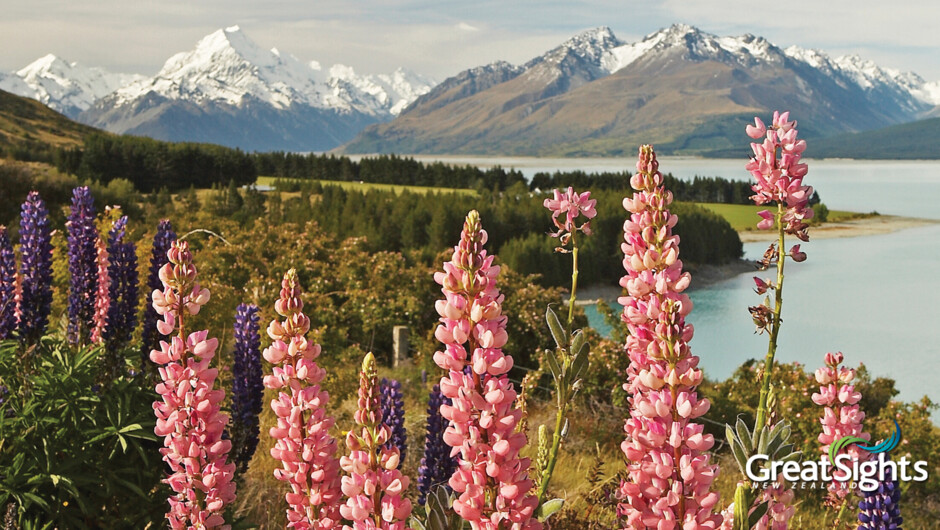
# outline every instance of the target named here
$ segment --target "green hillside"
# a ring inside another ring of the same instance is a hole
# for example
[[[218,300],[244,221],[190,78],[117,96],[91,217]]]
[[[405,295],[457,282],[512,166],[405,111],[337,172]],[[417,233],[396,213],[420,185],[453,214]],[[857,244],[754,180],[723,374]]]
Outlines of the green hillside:
[[[7,150],[19,148],[32,148],[36,146],[70,147],[82,144],[84,137],[92,133],[101,132],[96,129],[73,121],[35,100],[19,96],[0,90],[0,149]]]
[[[814,141],[807,149],[806,154],[814,158],[896,159],[940,159],[940,117],[858,133],[839,135]]]

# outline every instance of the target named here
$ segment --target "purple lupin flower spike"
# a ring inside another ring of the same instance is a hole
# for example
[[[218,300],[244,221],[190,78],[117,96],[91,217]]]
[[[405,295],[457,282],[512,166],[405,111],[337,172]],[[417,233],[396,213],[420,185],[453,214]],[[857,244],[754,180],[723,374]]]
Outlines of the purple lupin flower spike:
[[[440,414],[440,408],[442,404],[450,406],[452,401],[441,393],[439,385],[434,385],[429,395],[428,408],[427,431],[424,448],[424,452],[418,471],[419,504],[424,505],[428,494],[432,487],[443,483],[446,487],[447,482],[453,474],[456,467],[456,460],[450,456],[451,448],[444,442],[443,435],[448,423]]]
[[[900,530],[903,520],[900,514],[899,502],[901,494],[897,480],[886,480],[881,482],[876,490],[869,492],[863,492],[863,498],[859,503],[859,530]]]
[[[138,281],[136,247],[133,242],[125,242],[127,216],[123,216],[113,224],[108,237],[108,254],[109,258],[108,275],[110,279],[109,293],[110,303],[108,307],[107,325],[104,331],[104,339],[109,351],[115,350],[129,342],[137,322]]]
[[[37,191],[31,191],[21,208],[20,233],[20,251],[21,255],[20,278],[20,293],[17,310],[20,341],[30,344],[37,342],[46,330],[52,301],[52,254],[51,231],[46,206]]]
[[[0,341],[9,338],[16,327],[16,304],[15,300],[16,282],[16,264],[12,244],[5,226],[0,226]]]
[[[143,327],[141,345],[142,367],[155,367],[149,358],[150,352],[158,347],[160,337],[156,327],[149,324],[160,318],[152,306],[152,294],[154,290],[159,290],[163,288],[159,275],[160,268],[168,262],[167,253],[172,243],[177,237],[169,220],[163,219],[158,224],[157,231],[154,237],[146,290],[146,302],[143,321],[149,323]]]
[[[407,435],[404,423],[404,405],[400,382],[396,380],[388,380],[383,378],[380,383],[381,394],[382,422],[390,428],[391,435],[385,446],[398,448],[400,455],[398,468],[400,469],[404,461],[407,447]]]
[[[236,319],[234,327],[234,347],[232,373],[233,380],[231,437],[233,445],[231,453],[238,472],[245,472],[257,446],[260,429],[259,424],[259,415],[262,411],[263,385],[263,377],[261,364],[260,343],[259,308],[252,304],[240,304],[236,310]]]
[[[68,301],[68,341],[74,344],[87,344],[92,330],[95,326],[94,316],[95,310],[94,304],[97,287],[97,262],[95,214],[93,198],[88,186],[74,188],[71,210],[67,224],[68,238],[68,260],[71,279]]]

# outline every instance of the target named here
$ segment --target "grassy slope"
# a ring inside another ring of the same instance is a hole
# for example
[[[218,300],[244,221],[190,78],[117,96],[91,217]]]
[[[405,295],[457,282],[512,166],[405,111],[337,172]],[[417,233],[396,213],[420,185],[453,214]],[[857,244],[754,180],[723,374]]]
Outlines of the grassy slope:
[[[750,205],[722,204],[712,203],[697,203],[701,206],[712,211],[725,218],[737,232],[752,230],[756,230],[756,224],[760,219],[757,212],[768,208],[762,206]],[[861,215],[855,212],[830,210],[828,220],[830,222],[850,219]]]
[[[69,146],[81,144],[83,136],[98,131],[91,127],[75,122],[34,100],[22,97],[0,90],[0,146],[8,146],[41,143],[56,146]]]
[[[414,186],[373,183],[340,181],[319,180],[314,180],[324,186],[337,186],[346,190],[359,191],[367,191],[371,190],[386,191],[394,191],[397,195],[405,191],[412,193],[424,194],[429,193],[446,193],[475,194],[476,191],[469,189],[459,189],[439,187]],[[279,178],[266,176],[258,176],[257,185],[272,185]],[[307,180],[299,180],[299,182],[312,182]],[[291,179],[279,179],[282,180],[293,180]]]

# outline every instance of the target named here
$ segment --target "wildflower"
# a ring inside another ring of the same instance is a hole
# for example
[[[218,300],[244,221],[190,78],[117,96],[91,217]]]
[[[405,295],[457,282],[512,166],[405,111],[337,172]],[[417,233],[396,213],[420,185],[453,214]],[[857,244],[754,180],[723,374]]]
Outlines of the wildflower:
[[[435,304],[441,318],[434,335],[445,347],[434,354],[434,361],[449,373],[440,382],[442,394],[452,400],[452,405],[441,405],[441,415],[450,422],[444,433],[444,441],[455,449],[452,454],[459,455],[458,468],[448,483],[457,495],[454,504],[454,511],[475,530],[493,530],[509,527],[516,530],[541,528],[541,524],[533,518],[538,499],[528,494],[533,482],[528,476],[529,458],[519,458],[519,450],[527,443],[525,434],[514,431],[522,412],[512,406],[517,395],[506,374],[513,365],[512,357],[502,353],[502,346],[507,342],[506,317],[500,313],[503,299],[496,286],[499,269],[483,248],[487,238],[477,211],[471,211],[466,218],[459,242],[450,261],[444,264],[444,271],[435,273],[435,281],[441,285],[445,298]]]
[[[161,287],[162,283],[159,277],[159,272],[167,260],[167,254],[172,242],[176,240],[176,235],[169,220],[164,219],[159,222],[153,241],[149,272],[146,285],[147,301],[145,308],[144,321],[149,322],[157,318],[157,314],[152,306],[151,292]],[[146,366],[149,362],[149,352],[156,347],[159,341],[159,336],[157,330],[150,326],[144,326],[141,341],[143,360],[142,366]]]
[[[553,190],[553,199],[546,198],[542,204],[552,212],[552,219],[559,232],[552,233],[552,237],[562,237],[580,230],[589,235],[590,231],[589,221],[578,227],[574,220],[582,214],[589,220],[596,216],[596,200],[590,199],[590,192],[578,193],[570,187],[565,191]],[[561,215],[565,216],[563,220],[558,220]]]
[[[328,432],[335,420],[327,414],[326,407],[330,395],[319,386],[326,372],[315,363],[321,352],[320,345],[307,341],[306,336],[311,323],[303,311],[300,283],[295,270],[291,268],[284,276],[279,300],[275,302],[275,309],[285,320],[272,320],[266,331],[274,341],[262,354],[265,360],[275,365],[271,374],[263,377],[264,387],[278,391],[278,397],[271,401],[271,406],[277,417],[277,424],[269,430],[276,442],[270,453],[282,466],[274,472],[276,478],[288,483],[291,491],[286,494],[288,527],[300,529],[317,528],[322,529],[337,528],[340,518],[339,507],[341,500],[339,463],[335,456],[337,445],[335,439]]]
[[[410,480],[399,471],[400,454],[396,446],[387,444],[393,434],[390,427],[382,421],[381,391],[378,384],[374,356],[369,352],[363,361],[358,394],[358,408],[355,414],[355,422],[361,428],[351,430],[346,437],[346,444],[350,452],[349,456],[343,456],[340,460],[341,467],[349,475],[342,477],[342,490],[348,499],[339,509],[344,518],[353,522],[352,526],[344,525],[344,530],[367,530],[375,529],[404,530],[406,521],[411,513],[411,501],[403,496]]]
[[[97,256],[96,241],[98,236],[94,221],[95,213],[92,195],[88,186],[74,188],[71,210],[67,224],[68,236],[68,263],[71,280],[68,301],[68,340],[74,344],[86,344],[95,326],[94,315],[95,296],[97,292]]]
[[[624,225],[624,265],[627,273],[620,282],[629,295],[619,300],[624,306],[623,318],[630,331],[626,346],[630,359],[625,388],[630,395],[630,418],[625,421],[626,438],[621,446],[628,462],[628,477],[620,485],[621,503],[618,508],[628,528],[716,528],[721,522],[721,516],[712,512],[720,497],[709,490],[718,468],[709,462],[708,452],[715,442],[695,420],[708,410],[710,402],[697,396],[696,389],[703,379],[697,357],[691,354],[688,344],[694,329],[684,321],[693,305],[683,292],[690,283],[690,275],[683,271],[678,249],[679,238],[671,232],[678,219],[668,209],[673,197],[662,185],[663,181],[653,149],[649,145],[640,147],[637,171],[630,180],[635,192],[632,198],[624,198],[624,206],[631,214]]]
[[[20,233],[20,250],[21,258],[17,308],[19,334],[20,340],[26,343],[35,343],[44,333],[48,322],[52,299],[52,254],[51,233],[46,206],[37,191],[31,191],[21,208]]]
[[[214,388],[219,369],[210,367],[218,343],[217,339],[208,337],[208,331],[199,331],[187,335],[185,325],[188,317],[196,314],[209,299],[210,293],[198,285],[196,269],[186,241],[174,243],[168,252],[169,262],[160,269],[164,289],[152,292],[153,308],[162,319],[157,321],[158,330],[169,337],[169,342],[161,341],[160,348],[151,351],[151,360],[159,366],[161,381],[155,388],[162,399],[153,405],[157,420],[154,434],[164,437],[163,459],[169,466],[171,473],[165,480],[173,492],[169,499],[170,507],[167,518],[171,528],[214,528],[224,524],[223,513],[226,505],[235,500],[234,464],[226,462],[232,442],[221,439],[228,417],[219,411],[225,391]]]
[[[824,367],[818,368],[814,375],[816,380],[820,385],[820,391],[810,396],[813,402],[824,408],[821,421],[822,431],[817,438],[820,443],[824,459],[829,460],[829,445],[846,436],[858,437],[866,441],[870,440],[870,434],[863,432],[862,422],[865,417],[858,404],[861,398],[861,393],[857,391],[852,383],[855,376],[855,370],[839,366],[843,360],[843,353],[826,353]],[[851,492],[846,481],[847,474],[835,468],[832,473],[834,480],[829,486],[829,503],[833,505],[844,499]],[[850,444],[845,450],[854,460],[865,461],[868,457],[868,453],[858,448],[856,444]]]
[[[16,305],[15,301],[16,287],[16,267],[14,251],[5,226],[0,226],[0,340],[8,339],[16,327]]]
[[[444,441],[443,437],[447,422],[441,415],[441,405],[452,406],[452,401],[441,393],[439,385],[434,385],[429,395],[427,413],[428,414],[424,450],[418,471],[418,504],[424,505],[431,488],[440,484],[446,484],[455,471],[457,461],[450,455],[450,449]]]
[[[386,445],[390,447],[395,446],[400,452],[399,470],[404,461],[407,448],[407,435],[404,422],[404,405],[401,384],[396,380],[388,380],[384,378],[380,381],[382,422],[390,428],[391,435]]]
[[[231,430],[233,460],[240,471],[246,470],[258,444],[259,428],[259,415],[262,410],[263,387],[262,376],[258,307],[250,304],[241,304],[237,307],[234,328],[234,345],[232,375],[232,406],[233,422]]]
[[[807,165],[800,161],[806,146],[805,140],[797,140],[796,121],[789,121],[789,112],[775,112],[771,128],[767,128],[759,118],[755,118],[756,126],[747,126],[746,131],[751,138],[756,139],[764,138],[764,142],[750,144],[755,155],[745,167],[757,180],[751,189],[756,193],[751,197],[757,205],[762,205],[774,202],[780,205],[780,221],[785,227],[786,233],[796,235],[805,241],[807,226],[804,221],[813,217],[813,211],[807,203],[813,194],[813,187],[803,185],[802,180],[807,173]],[[775,225],[776,215],[765,209],[759,213],[763,220],[757,225],[761,229],[770,229]]]
[[[91,342],[96,343],[102,343],[104,330],[107,324],[108,309],[110,304],[110,297],[109,293],[110,283],[110,279],[108,273],[109,262],[107,248],[103,240],[99,236],[96,240],[97,290],[95,298],[95,306],[94,319],[95,325],[90,337]]]
[[[895,530],[900,529],[903,522],[900,512],[899,504],[901,493],[897,479],[889,479],[880,482],[876,490],[862,493],[864,498],[859,502],[859,530]]]
[[[138,282],[136,245],[132,242],[125,241],[126,233],[127,216],[122,216],[113,224],[108,237],[108,256],[109,300],[107,323],[104,333],[104,338],[109,350],[114,350],[129,342],[137,322],[138,300]]]

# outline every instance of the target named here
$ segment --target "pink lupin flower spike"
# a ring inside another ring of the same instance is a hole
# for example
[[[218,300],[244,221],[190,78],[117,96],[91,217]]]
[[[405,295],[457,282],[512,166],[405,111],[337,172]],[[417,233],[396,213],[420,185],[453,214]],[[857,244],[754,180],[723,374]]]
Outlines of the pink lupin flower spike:
[[[270,455],[281,462],[281,467],[274,472],[275,477],[288,483],[291,491],[286,494],[288,527],[300,529],[327,529],[338,528],[340,524],[339,506],[341,501],[339,463],[335,455],[337,448],[336,440],[328,433],[335,420],[327,414],[326,407],[330,395],[319,386],[326,373],[315,361],[322,351],[319,345],[308,341],[305,337],[310,328],[310,321],[303,311],[300,283],[295,270],[291,268],[284,276],[279,298],[275,303],[275,309],[285,320],[273,320],[266,331],[274,341],[261,355],[274,366],[271,374],[264,377],[264,387],[280,391],[270,404],[277,417],[277,424],[269,430],[276,442]]]
[[[165,481],[174,493],[169,497],[170,508],[167,518],[171,528],[226,528],[222,514],[226,505],[235,500],[234,464],[226,462],[232,443],[221,438],[229,417],[219,411],[224,397],[224,390],[214,388],[219,369],[209,368],[219,342],[214,338],[208,338],[208,330],[185,334],[186,317],[197,314],[211,294],[197,284],[197,273],[186,241],[176,241],[168,252],[169,262],[160,269],[159,276],[165,288],[152,292],[153,308],[163,318],[156,323],[163,336],[178,333],[167,342],[161,341],[159,350],[152,350],[150,359],[158,365],[161,380],[155,389],[163,400],[154,402],[153,406],[157,419],[154,433],[164,437],[163,460],[170,466],[171,474]]]
[[[346,440],[350,455],[341,457],[340,466],[349,475],[342,477],[342,490],[347,499],[345,504],[340,507],[340,513],[346,519],[352,521],[352,525],[344,525],[344,530],[404,530],[412,509],[411,501],[402,495],[409,485],[409,479],[398,470],[400,455],[399,449],[393,445],[389,447],[384,446],[391,436],[391,429],[382,422],[381,395],[378,383],[374,356],[370,353],[365,356],[360,374],[360,385],[358,393],[358,408],[355,414],[355,421],[359,428],[349,431]]]
[[[718,493],[709,491],[718,468],[710,463],[708,452],[715,442],[695,420],[708,410],[710,402],[697,396],[696,388],[704,378],[697,366],[700,359],[690,353],[688,342],[693,336],[693,327],[684,322],[693,305],[684,292],[691,279],[679,259],[679,238],[671,232],[678,219],[668,208],[674,196],[662,187],[663,181],[652,146],[640,147],[637,171],[630,180],[636,193],[622,202],[631,215],[624,225],[624,266],[627,272],[620,283],[628,295],[619,299],[624,306],[623,318],[630,331],[626,346],[630,361],[625,388],[630,395],[630,418],[625,421],[626,438],[621,447],[628,461],[628,479],[621,483],[619,508],[627,528],[717,528],[723,519],[712,511],[719,499]]]
[[[847,367],[839,367],[845,356],[840,352],[825,354],[825,366],[817,369],[814,375],[816,380],[820,385],[820,392],[812,394],[812,401],[818,405],[824,407],[821,422],[822,430],[817,439],[820,443],[824,459],[828,460],[829,445],[845,436],[858,437],[870,442],[870,434],[863,431],[862,422],[866,416],[858,404],[862,394],[856,390],[853,384],[856,371]],[[829,495],[827,500],[830,505],[837,506],[851,492],[850,483],[845,481],[845,474],[838,470],[833,470],[834,481],[828,485]],[[844,451],[857,461],[866,461],[870,454],[858,448],[856,444],[850,444]]]
[[[101,343],[105,327],[107,324],[107,316],[110,304],[110,279],[108,270],[109,264],[109,258],[106,246],[101,237],[97,237],[96,246],[97,256],[96,260],[98,279],[95,300],[95,307],[94,318],[95,326],[90,335],[90,340],[94,343]]]
[[[478,212],[470,211],[466,218],[459,242],[450,261],[444,264],[444,271],[435,273],[435,281],[441,285],[445,298],[435,304],[441,320],[434,335],[445,347],[434,354],[434,361],[449,373],[440,382],[441,393],[452,400],[452,405],[441,405],[441,415],[450,422],[443,437],[459,460],[457,469],[448,483],[458,496],[454,503],[454,511],[475,530],[510,530],[541,529],[542,525],[533,516],[538,500],[528,493],[534,484],[528,475],[529,458],[519,458],[519,450],[527,444],[525,433],[514,432],[522,413],[513,406],[517,395],[506,374],[513,365],[512,358],[501,351],[507,340],[506,317],[500,312],[503,299],[496,286],[499,269],[483,248],[488,236],[482,228]]]

